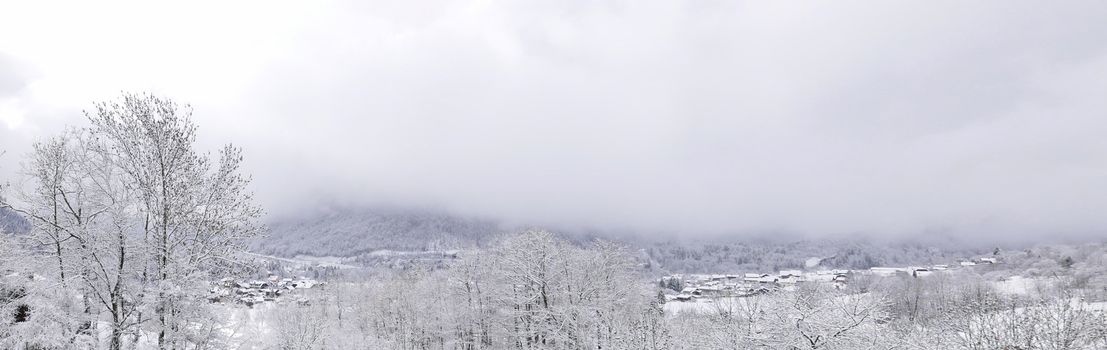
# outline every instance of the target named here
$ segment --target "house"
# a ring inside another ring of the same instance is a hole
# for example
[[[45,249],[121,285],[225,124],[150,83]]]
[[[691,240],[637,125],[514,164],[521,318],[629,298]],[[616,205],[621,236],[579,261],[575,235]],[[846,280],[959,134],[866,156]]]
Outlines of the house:
[[[238,298],[238,302],[246,305],[251,307],[256,304],[260,304],[266,301],[263,296],[245,296]]]
[[[292,286],[298,289],[304,289],[313,288],[314,286],[323,284],[313,279],[302,279],[292,283]]]
[[[798,277],[802,277],[802,271],[798,270],[783,270],[779,272],[779,276],[782,278]]]
[[[793,285],[799,282],[800,282],[799,278],[790,276],[790,277],[778,279],[777,283],[782,284],[789,285]]]
[[[974,262],[970,261],[963,261],[959,263],[961,264],[959,265],[964,266],[973,266],[978,265]]]
[[[912,277],[922,277],[931,275],[933,272],[931,269],[923,267],[912,267],[910,269]]]
[[[778,278],[771,276],[768,274],[753,274],[755,276],[750,276],[751,274],[746,274],[746,277],[742,280],[749,283],[763,284],[774,283],[778,282]]]
[[[870,272],[875,275],[884,276],[894,276],[900,273],[907,273],[906,269],[902,268],[886,267],[870,267]]]
[[[993,264],[997,264],[998,263],[998,259],[997,258],[989,257],[983,257],[985,258],[980,258],[981,263]]]
[[[770,289],[763,287],[753,288],[743,290],[738,293],[737,296],[742,297],[748,297],[763,294],[769,293]]]
[[[711,286],[709,287],[698,287],[693,293],[693,295],[708,297],[716,297],[721,296],[725,293],[724,288],[720,287]]]

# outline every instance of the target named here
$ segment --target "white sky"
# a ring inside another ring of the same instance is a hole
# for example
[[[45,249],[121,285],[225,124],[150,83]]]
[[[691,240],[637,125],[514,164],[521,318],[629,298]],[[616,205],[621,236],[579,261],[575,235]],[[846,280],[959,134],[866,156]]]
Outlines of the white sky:
[[[958,1],[870,2],[610,1],[513,2],[509,1],[140,1],[0,1],[0,150],[0,176],[9,178],[32,141],[67,125],[84,125],[80,110],[122,91],[151,91],[193,104],[206,149],[230,141],[245,147],[260,199],[278,216],[332,200],[431,206],[519,221],[703,232],[795,231],[815,234],[860,232],[898,234],[941,231],[985,236],[1008,235],[1101,234],[1107,220],[1107,48],[1107,2]]]

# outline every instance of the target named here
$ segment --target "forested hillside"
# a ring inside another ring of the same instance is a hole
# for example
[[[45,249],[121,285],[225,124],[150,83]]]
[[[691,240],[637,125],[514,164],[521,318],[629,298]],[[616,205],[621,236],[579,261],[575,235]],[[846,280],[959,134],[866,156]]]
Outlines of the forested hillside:
[[[495,221],[453,216],[443,213],[424,210],[394,209],[356,209],[346,208],[304,217],[279,220],[270,223],[270,235],[256,240],[251,247],[255,252],[281,256],[293,256],[298,255],[351,257],[379,250],[395,250],[412,251],[454,249],[478,246],[490,236],[500,233],[499,225]]]
[[[813,240],[773,241],[762,239],[691,240],[686,242],[672,241],[645,244],[643,248],[648,256],[667,272],[678,273],[719,273],[773,271],[784,269],[802,268],[809,262],[825,267],[853,269],[865,269],[877,266],[896,266],[921,265],[946,262],[953,259],[986,253],[987,249],[951,244],[932,244],[926,245],[913,242],[893,242],[886,244],[877,244],[861,239],[842,239],[824,238]]]
[[[552,230],[577,245],[586,245],[598,239],[617,241],[641,252],[638,257],[657,271],[669,273],[730,273],[802,268],[812,258],[817,258],[821,267],[861,269],[877,266],[901,266],[947,262],[953,259],[991,252],[979,245],[966,245],[953,242],[926,242],[910,241],[874,242],[860,238],[848,239],[825,238],[815,239],[783,238],[690,238],[667,240],[620,232]],[[348,257],[359,257],[363,260],[379,256],[371,252],[385,250],[410,251],[437,251],[484,246],[494,236],[520,229],[503,227],[495,221],[457,216],[435,211],[413,209],[345,208],[297,218],[289,218],[271,223],[271,235],[253,242],[252,250],[259,253],[287,257],[299,255]]]
[[[4,208],[0,208],[0,233],[25,233],[30,230],[30,226],[27,221],[16,213]]]

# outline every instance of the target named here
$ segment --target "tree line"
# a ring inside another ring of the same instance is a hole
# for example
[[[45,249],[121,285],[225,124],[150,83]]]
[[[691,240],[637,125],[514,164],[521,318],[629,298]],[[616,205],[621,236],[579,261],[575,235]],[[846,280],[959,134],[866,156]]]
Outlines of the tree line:
[[[1096,292],[1102,287],[1076,288],[1072,281],[1078,273],[1034,284],[1030,291],[1005,292],[984,276],[996,272],[967,270],[921,277],[883,277],[855,274],[846,288],[836,288],[832,284],[800,283],[791,289],[744,297],[721,297],[698,302],[666,301],[659,286],[622,245],[601,241],[579,245],[540,229],[507,236],[487,249],[465,251],[449,268],[402,271],[357,281],[337,280],[317,292],[311,304],[275,308],[266,315],[273,329],[261,332],[262,347],[280,349],[756,349],[765,350],[834,349],[974,350],[997,349],[1107,349],[1107,294]]]

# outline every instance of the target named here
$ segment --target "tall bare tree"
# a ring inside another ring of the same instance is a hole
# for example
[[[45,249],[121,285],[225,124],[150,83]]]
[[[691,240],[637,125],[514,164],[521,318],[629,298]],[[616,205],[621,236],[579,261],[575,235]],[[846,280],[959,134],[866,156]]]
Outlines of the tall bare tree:
[[[136,213],[140,221],[143,247],[151,261],[143,267],[142,286],[152,288],[151,293],[154,297],[154,317],[157,323],[158,344],[163,348],[176,348],[189,341],[186,324],[196,316],[196,281],[204,281],[212,270],[234,264],[235,252],[243,248],[244,240],[263,232],[263,227],[257,222],[262,214],[247,187],[251,179],[241,173],[242,150],[229,145],[220,150],[217,164],[195,149],[197,127],[191,119],[192,109],[171,100],[147,94],[124,94],[120,101],[97,103],[95,111],[86,113],[92,125],[90,132],[102,142],[100,150],[129,183],[137,202]]]
[[[15,200],[0,198],[0,206],[11,208],[32,220],[34,234],[41,246],[49,248],[58,284],[57,302],[63,302],[81,295],[80,318],[79,334],[91,339],[101,311],[109,316],[111,349],[122,349],[126,333],[134,334],[137,342],[143,326],[153,332],[160,348],[182,348],[211,343],[210,339],[215,322],[207,314],[204,283],[223,268],[235,267],[245,240],[263,231],[258,221],[262,213],[248,189],[250,178],[242,174],[242,150],[229,145],[220,149],[215,160],[195,149],[196,127],[191,118],[191,108],[148,94],[124,94],[120,100],[95,104],[95,110],[85,113],[92,127],[72,130],[37,143],[24,164],[23,181],[17,186]]]

